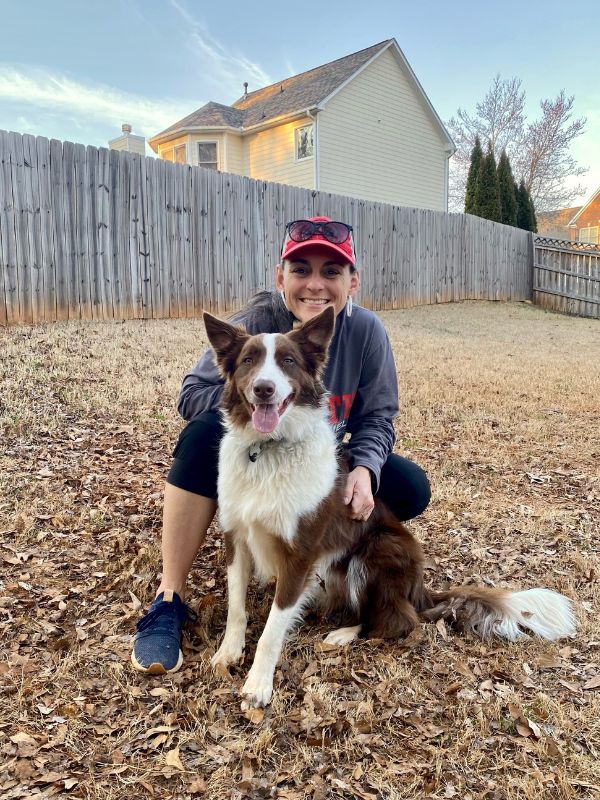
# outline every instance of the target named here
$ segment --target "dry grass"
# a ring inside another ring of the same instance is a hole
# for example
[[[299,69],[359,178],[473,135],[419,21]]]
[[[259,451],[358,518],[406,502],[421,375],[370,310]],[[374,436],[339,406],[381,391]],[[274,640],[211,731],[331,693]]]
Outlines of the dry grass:
[[[434,585],[475,581],[556,588],[577,600],[580,630],[571,643],[486,643],[457,636],[440,626],[426,626],[404,643],[362,642],[340,650],[320,647],[325,625],[311,616],[285,649],[272,706],[251,720],[240,714],[237,693],[245,670],[235,670],[230,681],[213,676],[207,664],[224,626],[224,559],[219,533],[215,530],[199,558],[191,580],[190,599],[199,612],[182,672],[163,680],[147,680],[129,668],[130,636],[140,610],[151,598],[157,581],[162,482],[180,424],[173,407],[181,376],[205,346],[203,327],[196,321],[65,324],[2,332],[0,419],[5,441],[0,481],[3,572],[0,617],[5,652],[0,667],[4,701],[0,715],[0,795],[4,798],[69,796],[87,798],[159,797],[406,798],[489,798],[493,800],[592,797],[600,793],[598,767],[599,729],[598,528],[600,504],[598,415],[600,332],[597,322],[554,315],[527,305],[467,303],[383,313],[397,358],[402,401],[397,450],[421,463],[429,473],[435,495],[429,510],[412,525],[430,553],[429,578]],[[269,606],[270,590],[251,590],[250,656]]]

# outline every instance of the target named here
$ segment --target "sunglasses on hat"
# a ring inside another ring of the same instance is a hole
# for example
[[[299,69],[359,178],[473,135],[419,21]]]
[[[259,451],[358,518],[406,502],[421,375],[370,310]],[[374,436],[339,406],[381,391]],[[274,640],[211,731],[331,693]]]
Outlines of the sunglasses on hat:
[[[315,235],[320,233],[327,241],[336,244],[341,244],[347,241],[350,237],[352,233],[352,226],[342,222],[334,221],[295,220],[286,224],[286,235],[293,241],[298,243],[307,241]]]

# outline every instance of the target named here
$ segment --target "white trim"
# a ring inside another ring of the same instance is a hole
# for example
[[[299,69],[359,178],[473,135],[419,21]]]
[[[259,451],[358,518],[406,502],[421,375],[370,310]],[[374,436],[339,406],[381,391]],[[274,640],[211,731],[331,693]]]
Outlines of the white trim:
[[[568,226],[574,225],[579,216],[587,209],[600,193],[600,187],[585,205],[580,208],[580,209],[570,221],[568,224]]]
[[[223,132],[223,158],[222,171],[228,172],[228,143],[227,132]]]
[[[313,121],[313,145],[314,149],[313,172],[313,181],[314,189],[318,191],[320,190],[320,161],[318,112],[322,109],[316,107],[313,109],[307,108],[306,113]]]

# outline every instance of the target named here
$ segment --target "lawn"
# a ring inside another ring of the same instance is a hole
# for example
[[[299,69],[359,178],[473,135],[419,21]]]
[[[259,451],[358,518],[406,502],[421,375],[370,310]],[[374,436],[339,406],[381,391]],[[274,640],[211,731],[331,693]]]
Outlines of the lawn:
[[[199,320],[72,323],[2,329],[0,419],[4,447],[0,459],[0,630],[3,646],[0,668],[0,797],[165,798],[448,798],[501,800],[593,797],[600,795],[600,643],[598,573],[600,502],[600,329],[599,322],[547,313],[530,305],[469,302],[381,313],[396,353],[401,397],[396,449],[424,466],[433,485],[433,503],[411,526],[428,551],[427,580],[436,587],[467,583],[518,587],[547,586],[575,599],[579,628],[576,638],[558,643],[482,641],[456,634],[442,624],[424,625],[404,642],[362,641],[340,649],[321,645],[328,626],[313,614],[289,641],[276,676],[274,702],[263,712],[241,713],[237,694],[249,662],[227,675],[214,676],[209,665],[225,623],[225,577],[223,539],[215,525],[190,577],[189,600],[199,619],[189,632],[184,668],[172,677],[148,679],[131,670],[129,656],[135,622],[153,596],[160,568],[159,547],[163,481],[181,422],[174,408],[180,380],[207,343]],[[272,587],[250,588],[249,658],[268,612]]]

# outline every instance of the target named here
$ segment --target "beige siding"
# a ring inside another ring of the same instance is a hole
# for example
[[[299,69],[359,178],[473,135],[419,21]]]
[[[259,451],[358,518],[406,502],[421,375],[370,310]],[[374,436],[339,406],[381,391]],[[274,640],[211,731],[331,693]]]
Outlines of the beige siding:
[[[252,178],[308,188],[314,188],[314,157],[295,161],[294,132],[296,128],[310,123],[311,119],[307,118],[249,135],[244,138],[245,154],[245,174]]]
[[[224,171],[240,175],[245,175],[244,168],[244,147],[241,135],[231,132],[224,133]]]
[[[446,155],[441,134],[434,124],[422,98],[417,93],[394,55],[388,49],[326,104],[325,108],[319,115],[320,190],[399,205],[446,211]]]

